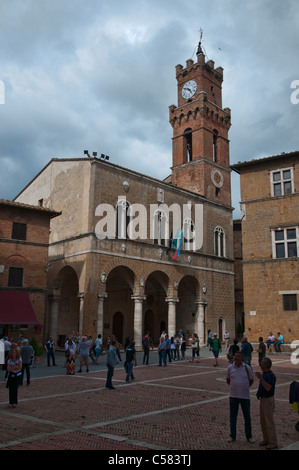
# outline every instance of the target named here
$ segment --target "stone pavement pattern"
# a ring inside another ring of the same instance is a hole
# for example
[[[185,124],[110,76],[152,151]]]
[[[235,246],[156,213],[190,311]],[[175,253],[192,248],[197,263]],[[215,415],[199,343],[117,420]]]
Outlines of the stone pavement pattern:
[[[117,366],[113,379],[115,390],[105,389],[106,376],[105,357],[101,358],[99,366],[90,366],[89,372],[67,377],[62,366],[63,358],[57,368],[38,365],[32,372],[31,386],[26,386],[26,380],[19,390],[19,404],[15,409],[8,408],[8,391],[5,387],[4,372],[0,373],[0,410],[1,424],[0,450],[105,450],[132,451],[147,450],[151,451],[238,450],[263,450],[258,444],[262,439],[259,421],[259,403],[255,396],[258,384],[256,377],[251,390],[251,412],[254,443],[247,443],[244,434],[244,423],[241,410],[239,411],[237,440],[231,444],[227,442],[229,431],[229,388],[225,380],[227,361],[225,357],[219,358],[219,367],[214,367],[211,354],[204,350],[200,364],[187,361],[174,361],[166,367],[157,367],[157,354],[154,350],[151,354],[151,364],[147,366],[138,365],[134,370],[136,381],[127,384],[122,363]],[[299,434],[294,428],[299,416],[289,405],[289,383],[299,379],[299,365],[292,364],[288,355],[272,356],[273,370],[277,377],[275,418],[280,448],[298,448]],[[259,370],[256,355],[253,361],[253,371]],[[142,363],[140,353],[137,360]]]

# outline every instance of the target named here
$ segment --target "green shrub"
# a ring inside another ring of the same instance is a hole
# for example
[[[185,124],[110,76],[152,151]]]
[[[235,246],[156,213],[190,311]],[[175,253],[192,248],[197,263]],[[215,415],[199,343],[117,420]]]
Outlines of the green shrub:
[[[33,337],[29,344],[31,345],[34,350],[34,355],[36,356],[40,356],[42,355],[44,350],[42,346],[39,346],[36,339],[34,338]]]

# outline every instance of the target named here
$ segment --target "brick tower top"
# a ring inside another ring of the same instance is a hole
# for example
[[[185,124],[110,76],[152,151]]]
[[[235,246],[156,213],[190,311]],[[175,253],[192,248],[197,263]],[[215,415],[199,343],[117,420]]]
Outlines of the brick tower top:
[[[191,59],[187,60],[185,69],[181,64],[176,66],[176,73],[178,96],[178,106],[172,104],[169,108],[169,119],[173,129],[173,151],[172,184],[193,191],[224,204],[230,205],[230,172],[228,131],[231,125],[229,108],[222,109],[222,93],[223,67],[214,68],[214,60],[205,61],[205,57],[200,42],[197,49],[197,61],[195,62]]]
[[[187,60],[185,69],[180,63],[176,67],[176,76],[178,83],[178,107],[184,105],[192,99],[192,97],[186,99],[184,96],[188,97],[188,90],[186,95],[182,95],[182,88],[186,82],[186,78],[188,77],[188,81],[196,79],[197,88],[197,92],[206,93],[206,98],[221,108],[222,106],[222,98],[221,87],[223,80],[223,68],[221,67],[214,68],[214,61],[210,60],[205,63],[205,56],[199,43],[197,50],[197,62],[195,62],[191,59]],[[193,100],[197,95],[193,95]]]

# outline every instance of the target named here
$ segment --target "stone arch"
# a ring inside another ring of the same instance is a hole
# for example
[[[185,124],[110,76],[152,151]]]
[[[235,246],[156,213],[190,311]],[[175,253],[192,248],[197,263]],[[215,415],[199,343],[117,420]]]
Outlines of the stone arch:
[[[13,255],[9,256],[6,260],[6,264],[8,265],[15,266],[20,265],[18,266],[23,266],[27,264],[29,260],[21,255],[17,254],[18,255]]]
[[[104,328],[103,332],[104,338],[113,335],[117,336],[117,341],[124,345],[125,336],[129,336],[133,337],[134,333],[134,302],[132,298],[134,292],[135,278],[135,274],[131,268],[122,264],[114,267],[108,274],[106,284],[106,295],[107,293],[106,307],[104,311]]]
[[[132,292],[133,293],[135,281],[135,274],[133,270],[129,267],[123,264],[122,264],[113,268],[109,273],[107,277],[107,282],[119,275],[130,288]],[[115,288],[118,286],[114,286]]]
[[[161,331],[160,330],[160,326],[162,323],[166,325],[166,330],[168,323],[168,307],[166,300],[169,288],[169,278],[167,274],[159,270],[151,272],[146,278],[144,292],[145,296],[144,307],[144,312],[147,312],[147,316],[144,316],[143,325],[149,324],[151,325],[150,334],[153,340],[154,344],[158,344]]]
[[[169,284],[169,276],[167,272],[159,270],[155,270],[148,274],[146,280],[145,285],[148,283],[153,283],[151,282],[156,281],[160,284],[164,291],[166,296],[168,294]]]
[[[178,302],[176,314],[176,322],[177,330],[182,329],[184,333],[191,333],[196,332],[197,327],[196,323],[197,305],[198,298],[199,294],[199,283],[196,277],[191,275],[187,275],[182,277],[178,285],[178,289],[177,290],[179,302]]]
[[[54,282],[59,292],[58,301],[58,310],[57,333],[57,340],[60,346],[64,346],[64,341],[72,331],[79,331],[79,309],[80,305],[79,292],[79,280],[76,271],[70,266],[64,266],[58,273]]]
[[[142,272],[139,266],[133,261],[125,259],[126,258],[121,259],[121,263],[119,258],[111,261],[102,267],[101,266],[101,271],[99,274],[99,285],[98,290],[103,292],[103,286],[107,281],[108,277],[112,275],[115,270],[121,267],[124,271],[126,269],[133,274],[132,275],[131,280],[128,281],[133,292],[137,294],[142,293],[142,285],[141,281],[144,277]],[[101,279],[102,273],[103,275],[103,279]]]

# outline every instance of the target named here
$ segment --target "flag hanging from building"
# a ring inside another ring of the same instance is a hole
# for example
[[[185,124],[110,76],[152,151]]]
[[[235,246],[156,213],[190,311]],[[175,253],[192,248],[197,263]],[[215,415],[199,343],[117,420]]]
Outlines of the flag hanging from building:
[[[183,229],[180,234],[179,242],[177,247],[176,250],[176,251],[172,259],[176,259],[180,257],[180,252],[181,246],[183,235]]]
[[[173,246],[175,250],[177,250],[178,242],[179,237],[180,233],[179,229],[178,229],[175,236],[173,240]]]

